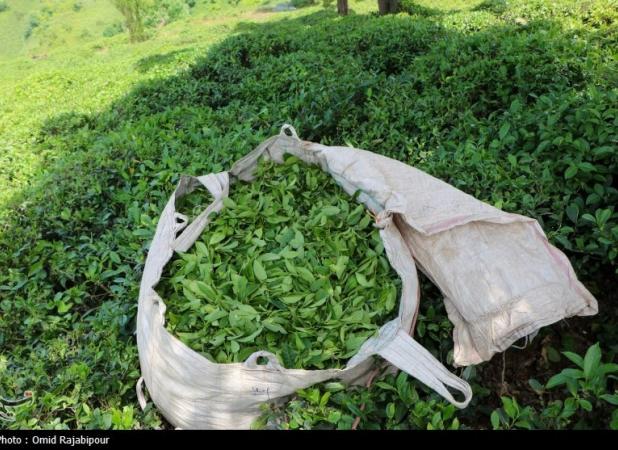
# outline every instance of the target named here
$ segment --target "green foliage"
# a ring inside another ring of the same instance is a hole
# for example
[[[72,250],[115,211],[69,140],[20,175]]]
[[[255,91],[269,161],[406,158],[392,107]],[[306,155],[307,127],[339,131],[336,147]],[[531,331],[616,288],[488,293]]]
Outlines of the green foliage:
[[[303,429],[351,429],[357,419],[359,429],[426,430],[438,429],[443,430],[447,429],[456,430],[462,427],[456,413],[456,408],[442,400],[437,400],[434,395],[428,397],[407,374],[401,372],[398,376],[390,375],[382,375],[370,388],[358,387],[346,387],[340,383],[334,382],[319,385],[298,392],[294,398],[283,406],[263,406],[264,414],[254,423],[254,428]]]
[[[114,6],[121,12],[125,19],[125,24],[129,34],[131,42],[138,42],[146,39],[146,35],[144,27],[144,18],[149,4],[148,0],[111,0]]]
[[[294,7],[299,8],[300,8],[316,4],[316,0],[293,0],[290,2]]]
[[[443,12],[438,9],[428,7],[420,4],[414,0],[401,0],[399,5],[400,11],[404,12],[408,14],[413,15],[424,17],[428,17],[438,15]]]
[[[589,348],[583,358],[575,353],[571,352],[562,352],[571,362],[576,363],[577,369],[566,369],[549,379],[546,385],[547,390],[564,385],[573,398],[579,401],[583,400],[587,397],[597,397],[607,401],[614,405],[618,404],[618,396],[606,394],[608,377],[617,372],[618,372],[618,364],[608,363],[601,363],[602,356],[599,344],[597,343]]]
[[[342,18],[317,6],[269,17],[264,25],[229,17],[208,25],[180,19],[151,41],[129,46],[121,39],[102,39],[36,59],[32,55],[2,64],[0,136],[0,397],[15,398],[32,389],[33,401],[16,407],[10,428],[157,428],[165,424],[151,404],[143,413],[138,407],[134,387],[140,372],[134,333],[137,295],[144,258],[162,209],[182,172],[196,175],[223,170],[286,122],[294,124],[302,138],[338,145],[349,144],[384,154],[418,167],[497,207],[536,218],[552,242],[567,253],[579,277],[600,301],[600,316],[583,319],[570,328],[558,323],[543,332],[562,338],[554,347],[576,352],[598,341],[608,362],[617,350],[615,292],[611,283],[616,273],[618,110],[615,1],[509,1],[504,12],[491,8],[471,11],[480,1],[417,1],[420,6],[439,8],[441,14],[381,17],[358,14]],[[606,374],[606,386],[578,366],[563,383],[550,388],[538,382],[523,386],[508,406],[484,386],[492,382],[491,363],[480,366],[473,384],[475,399],[468,409],[451,414],[448,405],[414,382],[400,383],[387,377],[369,388],[335,389],[322,409],[312,389],[289,405],[287,426],[350,428],[358,416],[360,428],[491,427],[490,411],[499,406],[498,427],[516,427],[529,422],[535,428],[616,427],[618,416],[613,408],[615,374]],[[438,291],[425,285],[416,338],[446,364],[451,358],[452,332]],[[27,10],[14,30],[20,45],[31,11]],[[548,373],[562,373],[558,352],[547,360]],[[11,4],[0,20],[10,19],[24,1]],[[86,2],[77,16],[86,19],[91,4]],[[224,13],[231,16],[232,6],[218,4]],[[33,46],[44,26],[27,40]],[[317,385],[321,401],[328,387]],[[582,347],[566,346],[568,337]],[[537,347],[526,351],[537,360]],[[301,403],[312,404],[304,414]]]
[[[32,34],[34,29],[38,27],[39,27],[40,23],[39,19],[35,16],[31,16],[29,19],[27,27],[25,32],[24,33],[24,39],[28,39]]]
[[[507,0],[485,0],[474,8],[473,7],[473,11],[488,11],[494,14],[502,14],[508,10],[508,5]]]
[[[255,351],[266,350],[275,353],[286,368],[340,368],[380,326],[396,314],[398,278],[388,263],[378,231],[364,205],[355,203],[322,169],[301,164],[296,157],[288,157],[283,165],[260,161],[254,182],[234,184],[221,212],[209,222],[208,230],[190,252],[182,254],[171,264],[169,277],[163,279],[157,289],[167,306],[168,329],[176,334],[188,345],[213,361],[222,363],[243,361]]]
[[[8,10],[9,8],[9,6],[6,0],[0,0],[0,13]]]
[[[502,408],[492,411],[490,419],[494,429],[510,429],[514,428],[537,429],[593,428],[604,427],[618,429],[616,418],[618,414],[618,390],[608,391],[608,378],[616,378],[614,374],[618,372],[618,364],[601,362],[602,354],[598,343],[589,347],[584,357],[572,352],[563,352],[564,356],[577,366],[574,368],[567,368],[550,378],[544,386],[534,379],[530,379],[530,385],[537,394],[544,397],[560,386],[566,388],[564,394],[568,394],[562,399],[549,401],[546,405],[542,397],[542,410],[538,411],[532,406],[521,407],[514,398],[502,397]]]
[[[107,26],[103,31],[102,35],[105,37],[112,37],[121,33],[124,31],[123,24],[120,22],[116,22]]]
[[[151,27],[164,25],[178,20],[189,15],[189,10],[190,6],[183,0],[153,0],[153,2],[150,6],[144,20],[144,25]]]

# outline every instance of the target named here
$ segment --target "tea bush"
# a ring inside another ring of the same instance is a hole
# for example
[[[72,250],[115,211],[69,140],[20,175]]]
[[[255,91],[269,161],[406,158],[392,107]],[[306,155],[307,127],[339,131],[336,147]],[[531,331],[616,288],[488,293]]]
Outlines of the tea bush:
[[[40,19],[34,16],[30,16],[27,27],[24,33],[24,39],[29,39],[35,29],[40,26]]]
[[[156,26],[162,24],[168,24],[188,15],[190,6],[188,3],[182,0],[154,0],[153,4],[150,6],[144,19],[144,24],[147,26]]]
[[[325,425],[349,429],[360,416],[359,428],[492,428],[492,410],[516,410],[558,417],[576,395],[558,388],[551,395],[561,406],[541,400],[527,378],[548,379],[566,367],[555,347],[580,354],[597,341],[608,365],[616,358],[616,291],[618,220],[616,187],[618,132],[617,29],[614,0],[546,2],[514,0],[501,7],[474,8],[479,1],[457,11],[440,6],[440,13],[380,17],[359,14],[341,18],[315,7],[292,19],[239,25],[186,70],[147,72],[138,86],[112,101],[104,94],[94,93],[92,98],[67,99],[95,81],[104,93],[115,91],[100,80],[110,59],[98,59],[86,70],[74,71],[67,62],[29,77],[29,85],[5,84],[0,121],[4,153],[0,154],[0,179],[6,187],[0,194],[0,396],[14,398],[30,388],[33,400],[15,409],[12,428],[145,428],[165,425],[153,406],[142,412],[137,405],[134,386],[140,372],[134,332],[139,278],[158,217],[181,173],[200,174],[223,170],[288,121],[304,139],[369,149],[415,166],[498,208],[536,218],[554,244],[567,253],[581,279],[599,300],[600,315],[545,327],[528,351],[508,350],[505,369],[522,360],[511,378],[500,380],[501,359],[458,372],[471,381],[476,396],[467,410],[455,411],[422,386],[404,376],[380,378],[369,388],[351,388],[326,395],[333,386],[316,386],[300,394],[270,425],[293,429]],[[417,339],[445,363],[452,361],[451,329],[437,290],[425,282]],[[607,427],[611,404],[590,410],[578,427]],[[37,110],[50,102],[62,105],[43,121]],[[614,380],[608,376],[605,395],[615,395]],[[22,94],[26,106],[3,101]],[[133,59],[125,70],[145,56],[128,49]],[[509,383],[518,396],[500,392]],[[522,368],[535,371],[520,382]],[[183,41],[186,48],[197,46],[196,41]]]
[[[119,34],[123,32],[124,30],[123,24],[120,22],[116,22],[109,25],[103,30],[102,35],[105,37],[112,37]]]
[[[618,429],[618,409],[614,408],[618,403],[618,390],[608,391],[608,381],[618,370],[618,364],[601,363],[601,351],[598,343],[588,348],[584,357],[572,352],[563,352],[564,356],[576,364],[577,368],[567,368],[550,378],[544,386],[534,379],[530,379],[529,383],[536,393],[542,397],[548,395],[550,390],[565,385],[568,396],[563,400],[553,400],[546,405],[542,398],[543,408],[539,412],[533,406],[520,407],[515,398],[501,397],[503,407],[491,413],[491,421],[494,429],[509,429],[513,428],[534,429],[563,429],[572,427],[579,429],[591,427],[591,419],[601,419],[605,428]]]

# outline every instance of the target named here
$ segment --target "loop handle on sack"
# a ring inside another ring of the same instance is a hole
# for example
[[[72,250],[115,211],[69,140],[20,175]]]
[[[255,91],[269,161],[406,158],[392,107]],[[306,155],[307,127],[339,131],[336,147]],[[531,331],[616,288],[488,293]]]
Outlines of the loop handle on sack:
[[[176,221],[174,228],[175,232],[177,233],[182,230],[187,226],[189,221],[188,217],[184,214],[178,212],[174,212],[174,217]]]
[[[280,134],[295,138],[295,139],[300,140],[300,139],[295,129],[292,125],[286,124],[285,124],[281,127]]]
[[[139,405],[143,411],[146,408],[147,404],[144,394],[143,389],[144,378],[140,377],[137,382],[136,385],[136,391]]]
[[[348,363],[349,368],[372,355],[379,355],[393,365],[407,373],[435,391],[458,408],[466,408],[472,397],[472,390],[467,382],[453,374],[447,369],[428,351],[410,336],[401,326],[398,318],[384,325],[379,331],[379,335],[366,341],[357,354]],[[461,401],[455,400],[448,388],[456,390],[462,393],[465,398]]]
[[[524,349],[530,345],[530,344],[538,334],[540,330],[538,329],[532,333],[525,336],[524,337],[524,342],[522,345],[518,345],[514,344],[510,347],[520,350]]]
[[[400,328],[394,339],[380,350],[378,354],[395,366],[417,379],[438,393],[455,406],[461,409],[466,407],[472,398],[472,391],[470,386],[467,382],[453,374],[440,363],[433,355]],[[457,401],[449,391],[448,387],[461,392],[465,398],[461,401]]]
[[[280,371],[286,370],[279,362],[275,355],[267,351],[257,351],[252,354],[244,361],[243,365],[250,369],[255,369],[259,368],[264,367]],[[261,357],[266,358],[268,362],[265,364],[258,364],[258,359]]]
[[[181,252],[185,252],[190,248],[200,235],[208,223],[212,212],[218,212],[222,207],[222,201],[228,195],[229,185],[229,179],[227,171],[215,174],[211,174],[196,178],[210,193],[214,199],[210,205],[190,223],[188,223],[188,218],[180,213],[175,212],[175,219],[187,219],[182,223],[174,225],[179,228],[175,231],[184,230],[172,243],[172,248],[176,251]]]

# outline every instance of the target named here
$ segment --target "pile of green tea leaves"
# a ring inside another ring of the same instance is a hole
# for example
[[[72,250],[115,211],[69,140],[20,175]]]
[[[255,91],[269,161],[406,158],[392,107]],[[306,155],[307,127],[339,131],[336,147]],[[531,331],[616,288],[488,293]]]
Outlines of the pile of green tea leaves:
[[[276,354],[286,368],[324,368],[341,367],[380,326],[396,315],[399,279],[387,260],[378,231],[365,207],[345,193],[328,174],[289,155],[281,165],[263,159],[259,164],[254,182],[234,184],[221,212],[212,216],[210,224],[189,252],[181,254],[171,262],[157,289],[167,305],[167,328],[187,345],[213,361],[221,363],[244,361],[254,351],[267,350]]]

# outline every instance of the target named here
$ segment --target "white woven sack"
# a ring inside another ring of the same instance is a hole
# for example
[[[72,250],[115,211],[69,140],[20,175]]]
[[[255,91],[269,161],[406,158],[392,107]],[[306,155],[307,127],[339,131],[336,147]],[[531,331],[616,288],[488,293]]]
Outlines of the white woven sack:
[[[246,429],[259,416],[261,403],[281,401],[299,389],[331,379],[339,379],[347,383],[363,383],[374,363],[373,355],[378,355],[430,387],[459,408],[465,407],[473,396],[469,384],[454,375],[411,337],[418,308],[420,293],[415,264],[442,290],[450,320],[454,323],[454,360],[456,365],[476,364],[507,348],[521,337],[533,334],[541,327],[573,315],[591,315],[597,312],[597,301],[578,280],[566,256],[550,244],[536,220],[498,210],[421,171],[395,160],[366,151],[347,147],[331,147],[300,140],[291,126],[285,125],[280,134],[269,139],[236,163],[230,171],[198,177],[183,177],[162,213],[148,254],[140,287],[137,324],[137,338],[142,374],[137,387],[141,407],[147,405],[141,388],[145,381],[151,399],[171,424],[182,429]],[[399,316],[381,328],[378,336],[368,339],[344,369],[314,370],[285,369],[274,355],[265,351],[255,352],[243,363],[216,364],[190,349],[165,329],[165,302],[154,292],[163,270],[175,251],[186,252],[206,228],[210,213],[220,210],[233,180],[250,181],[259,158],[266,157],[280,163],[285,153],[293,154],[309,164],[316,164],[331,175],[350,195],[360,191],[358,198],[376,217],[388,259],[402,280]],[[177,199],[201,186],[209,190],[215,200],[191,223],[174,209]],[[457,402],[449,390],[460,392],[463,398]],[[258,364],[259,356],[268,360],[264,365]]]

